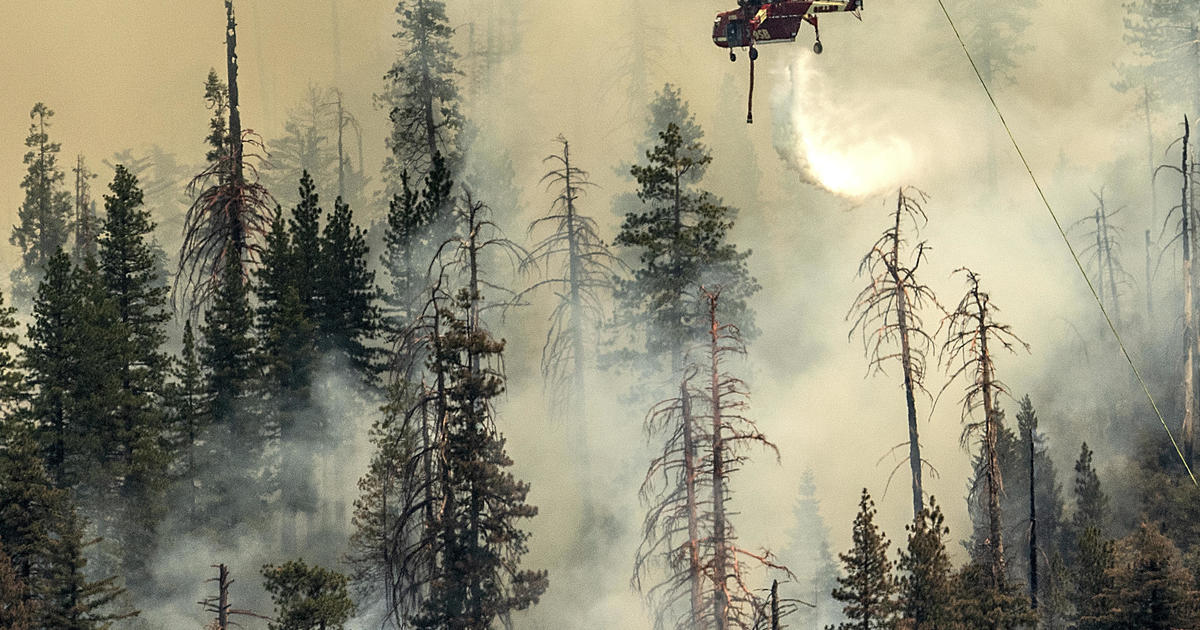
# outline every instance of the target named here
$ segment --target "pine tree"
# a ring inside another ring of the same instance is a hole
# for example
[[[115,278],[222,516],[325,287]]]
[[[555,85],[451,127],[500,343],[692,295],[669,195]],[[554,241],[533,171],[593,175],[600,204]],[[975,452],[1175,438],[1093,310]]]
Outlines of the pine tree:
[[[1115,550],[1113,541],[1106,539],[1097,527],[1089,526],[1077,538],[1071,569],[1072,579],[1068,597],[1075,609],[1076,626],[1077,630],[1102,630],[1109,627],[1103,618],[1109,603],[1101,594],[1111,590],[1114,577]]]
[[[23,378],[18,358],[12,354],[12,349],[16,348],[19,341],[19,336],[17,332],[16,307],[4,305],[3,293],[0,293],[0,419],[15,412],[18,404],[23,396]]]
[[[211,447],[205,437],[210,423],[208,398],[205,386],[207,378],[197,354],[195,338],[190,318],[185,323],[180,354],[172,363],[172,382],[168,385],[167,394],[168,423],[167,440],[172,465],[168,473],[174,492],[173,504],[185,508],[187,522],[195,523],[199,516],[200,498],[198,489],[205,463],[212,460],[211,453],[205,446]]]
[[[887,629],[893,626],[896,609],[896,583],[892,573],[892,563],[887,557],[889,542],[874,522],[876,511],[870,496],[864,487],[860,500],[860,510],[854,521],[853,530],[853,546],[849,552],[838,554],[846,574],[838,577],[838,587],[833,590],[832,595],[835,599],[844,603],[843,611],[848,621],[838,624],[838,630],[864,630]]]
[[[1195,627],[1200,618],[1196,605],[1196,590],[1194,577],[1184,568],[1180,552],[1171,541],[1150,524],[1143,523],[1138,529],[1120,542],[1117,560],[1107,572],[1109,583],[1098,597],[1104,609],[1097,617],[1100,627],[1116,630],[1164,630]]]
[[[426,285],[430,282],[428,262],[434,255],[449,222],[453,220],[452,182],[448,166],[440,154],[434,154],[430,172],[425,178],[422,191],[415,191],[410,186],[408,173],[402,174],[399,192],[391,198],[384,237],[385,247],[380,260],[389,277],[390,289],[384,295],[387,325],[393,337],[401,334],[401,330],[414,325],[425,301]]]
[[[1184,0],[1127,0],[1121,4],[1125,12],[1125,40],[1139,52],[1139,63],[1135,65],[1123,65],[1119,68],[1125,79],[1116,86],[1121,90],[1144,90],[1177,107],[1181,107],[1193,115],[1200,115],[1200,10],[1195,3]]]
[[[35,427],[35,436],[50,474],[60,487],[71,487],[86,482],[80,489],[86,501],[100,499],[92,491],[107,491],[116,471],[111,467],[117,457],[119,443],[111,427],[114,404],[119,398],[120,374],[118,369],[123,330],[116,318],[116,307],[109,297],[93,261],[85,261],[85,266],[73,269],[68,256],[61,251],[48,261],[47,273],[34,299],[34,322],[28,327],[27,344],[22,349],[30,400],[29,416]]]
[[[442,504],[431,524],[439,552],[436,570],[419,612],[410,620],[415,628],[442,629],[461,628],[486,629],[499,618],[537,603],[548,584],[547,572],[520,569],[519,561],[526,552],[528,533],[518,528],[520,520],[536,516],[537,508],[524,502],[530,487],[504,470],[513,464],[504,451],[504,439],[496,429],[491,401],[505,389],[499,363],[504,344],[479,327],[473,313],[475,299],[465,290],[456,299],[456,308],[465,315],[452,318],[431,360],[433,373],[446,379],[447,406],[445,411],[444,460],[441,465],[439,488]]]
[[[26,585],[16,573],[11,560],[0,544],[0,627],[9,630],[30,630],[37,611],[37,604],[31,599]]]
[[[48,128],[54,112],[40,101],[31,109],[30,116],[32,122],[25,143],[29,150],[24,156],[27,172],[20,185],[25,192],[25,199],[18,211],[19,225],[14,226],[9,242],[18,247],[22,255],[22,264],[11,272],[13,303],[23,309],[28,305],[45,272],[49,260],[58,249],[67,247],[72,225],[72,202],[70,192],[64,189],[65,174],[59,167],[57,157],[62,145],[49,140]]]
[[[234,257],[226,257],[223,274],[202,327],[203,343],[200,349],[201,363],[207,376],[206,395],[209,405],[208,416],[212,425],[213,451],[215,458],[206,467],[209,473],[206,522],[220,529],[241,519],[243,510],[257,505],[259,497],[256,469],[264,440],[264,429],[249,403],[259,371],[253,329],[253,315],[243,281],[239,262]]]
[[[45,627],[66,630],[103,630],[110,627],[111,622],[136,616],[138,611],[113,610],[116,600],[126,592],[116,584],[116,575],[92,581],[87,575],[85,548],[101,540],[85,540],[85,523],[73,510],[69,509],[59,517],[57,536],[50,548],[50,563],[48,596],[41,602],[41,616]]]
[[[1037,614],[1030,609],[1028,600],[1021,590],[1020,586],[1005,579],[996,583],[990,563],[969,562],[956,575],[956,589],[960,595],[957,601],[957,620],[961,627],[967,629],[1015,630],[1028,627],[1037,621]]]
[[[1109,521],[1108,499],[1101,487],[1098,475],[1092,464],[1093,453],[1084,441],[1081,446],[1081,451],[1074,468],[1076,473],[1074,485],[1075,509],[1071,522],[1074,531],[1081,532],[1089,527],[1095,527],[1101,533],[1107,533]]]
[[[379,312],[375,303],[378,293],[375,284],[375,272],[368,267],[368,250],[363,229],[354,224],[351,209],[337,199],[320,238],[319,263],[315,289],[317,344],[319,350],[341,354],[365,379],[371,380],[377,371],[376,358],[377,351],[370,344],[376,338],[379,327]]]
[[[153,533],[158,521],[166,514],[164,501],[168,455],[161,440],[165,427],[163,403],[167,357],[160,349],[166,338],[164,326],[169,317],[166,307],[166,287],[157,276],[157,264],[149,240],[154,227],[135,177],[122,166],[117,166],[110,194],[105,196],[106,215],[99,239],[100,274],[116,309],[117,322],[123,335],[117,354],[119,385],[114,421],[119,444],[121,495],[126,513],[121,528],[126,542],[137,539],[138,545],[124,544],[126,554],[124,572],[131,582],[141,581],[145,563],[152,551]]]
[[[269,398],[270,433],[278,442],[277,463],[273,466],[276,479],[270,486],[280,491],[280,500],[284,509],[283,548],[286,553],[296,551],[294,524],[300,513],[313,513],[316,509],[316,490],[312,486],[312,459],[301,452],[302,445],[322,443],[317,419],[310,409],[312,382],[317,360],[315,324],[311,320],[314,309],[310,278],[315,267],[300,265],[301,257],[312,254],[293,247],[281,212],[277,212],[271,231],[267,236],[261,265],[256,272],[255,292],[259,301],[257,310],[259,347],[258,351],[263,363],[264,394]],[[305,193],[312,193],[312,183],[306,174],[301,181],[301,201],[293,213],[295,221],[303,221],[304,215],[316,215],[315,197],[307,198]],[[300,291],[306,289],[310,300],[302,301]]]
[[[265,565],[262,570],[265,590],[270,594],[275,605],[274,621],[268,624],[269,630],[341,630],[354,613],[355,607],[348,593],[346,577],[336,572],[317,566],[309,566],[301,560],[292,560],[280,566]]]
[[[828,542],[829,530],[820,513],[820,506],[813,472],[811,468],[803,472],[793,511],[795,522],[788,534],[788,545],[779,554],[781,560],[798,575],[799,598],[813,605],[814,608],[802,607],[797,610],[798,622],[804,627],[822,628],[840,620],[840,611],[835,611],[829,594],[836,585],[838,568]]]
[[[725,286],[720,320],[738,326],[744,334],[753,336],[753,317],[745,301],[760,288],[745,266],[750,252],[742,252],[726,239],[736,213],[706,192],[694,190],[691,185],[697,172],[703,170],[712,159],[700,142],[686,143],[679,127],[672,122],[659,134],[659,142],[646,156],[647,164],[632,166],[631,172],[639,184],[640,211],[627,214],[615,242],[638,256],[640,262],[631,279],[620,279],[616,293],[621,309],[619,320],[637,327],[644,336],[645,351],[653,361],[666,361],[673,375],[682,370],[684,350],[703,337],[705,305],[691,293],[699,286]]]
[[[922,509],[913,523],[907,526],[908,536],[907,548],[901,550],[897,568],[901,573],[898,582],[898,606],[902,620],[909,623],[903,627],[913,630],[938,630],[952,628],[955,617],[956,595],[951,563],[942,538],[950,533],[940,509],[931,496],[928,507]]]
[[[392,128],[387,144],[391,152],[383,166],[385,191],[389,198],[400,194],[401,176],[406,173],[420,182],[433,168],[434,156],[440,154],[446,161],[450,172],[457,172],[463,152],[458,136],[463,126],[463,118],[458,109],[458,91],[456,79],[460,74],[455,65],[458,58],[451,41],[453,30],[449,25],[443,0],[411,0],[397,3],[398,30],[393,37],[400,41],[401,51],[399,57],[384,77],[386,84],[383,92],[375,96],[377,104],[389,112]]]

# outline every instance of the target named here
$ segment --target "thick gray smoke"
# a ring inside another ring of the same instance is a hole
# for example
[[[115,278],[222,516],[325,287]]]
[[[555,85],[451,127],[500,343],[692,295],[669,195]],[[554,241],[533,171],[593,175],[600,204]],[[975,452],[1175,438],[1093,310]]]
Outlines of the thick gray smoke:
[[[946,304],[955,304],[964,287],[952,270],[965,265],[980,273],[1004,321],[1033,346],[1033,353],[998,357],[998,370],[1015,394],[1031,393],[1059,471],[1069,471],[1082,434],[1096,450],[1105,482],[1116,478],[1131,428],[1096,429],[1095,418],[1114,406],[1137,407],[1126,367],[1105,333],[1090,296],[935,3],[867,3],[861,23],[846,15],[822,18],[823,56],[812,55],[806,29],[797,43],[763,46],[758,64],[756,124],[745,125],[746,62],[733,63],[709,41],[712,15],[727,4],[565,1],[449,2],[461,51],[482,40],[489,19],[509,30],[500,57],[462,60],[490,72],[468,91],[467,114],[481,134],[471,168],[480,176],[476,195],[493,204],[508,235],[518,240],[552,200],[538,185],[559,132],[571,139],[573,160],[598,184],[581,205],[612,238],[620,221],[608,211],[611,197],[634,190],[617,165],[641,159],[635,148],[644,136],[644,104],[668,81],[682,89],[715,157],[703,186],[741,208],[732,239],[753,252],[749,265],[764,289],[754,304],[761,331],[742,370],[751,390],[752,416],[781,450],[781,461],[755,456],[734,487],[740,539],[750,547],[788,548],[799,479],[810,468],[834,552],[847,548],[859,489],[867,486],[879,502],[882,525],[898,541],[909,516],[906,470],[886,483],[899,458],[891,448],[905,439],[903,391],[894,376],[868,377],[860,346],[847,341],[845,315],[863,280],[854,278],[859,260],[884,226],[889,197],[899,185],[915,185],[931,194],[924,237],[934,248],[924,277]],[[201,99],[204,75],[223,63],[221,7],[202,3],[169,6],[150,0],[114,6],[17,0],[6,9],[55,28],[15,28],[0,43],[0,83],[0,226],[15,223],[29,108],[41,99],[57,111],[51,138],[64,144],[64,162],[83,152],[93,164],[123,148],[160,145],[186,163],[200,162],[208,116]],[[580,479],[568,421],[548,412],[538,366],[549,300],[542,299],[492,324],[507,343],[508,394],[498,414],[516,476],[532,483],[529,502],[540,507],[525,566],[550,569],[551,587],[539,605],[514,617],[517,627],[648,628],[648,615],[628,584],[643,511],[636,495],[649,456],[640,427],[646,408],[625,401],[635,378],[596,372],[589,412],[594,478]],[[1093,210],[1091,191],[1105,185],[1126,230],[1125,267],[1141,277],[1141,233],[1151,222],[1145,124],[1135,95],[1114,92],[1118,64],[1136,62],[1124,40],[1120,4],[1043,3],[1031,12],[1013,83],[996,85],[997,99],[1050,199],[1067,224]],[[363,128],[368,175],[378,173],[388,118],[370,102],[395,54],[393,1],[345,2],[302,0],[282,6],[247,2],[240,15],[243,121],[267,138],[276,137],[292,104],[300,102],[310,83],[340,86]],[[146,607],[146,618],[163,627],[199,627],[211,563],[233,564],[238,606],[270,611],[258,583],[261,564],[279,561],[276,539],[245,536],[219,550],[185,539],[166,546],[155,573],[175,596]],[[336,370],[323,379],[322,410],[348,428],[341,450],[319,456],[321,499],[343,527],[370,455],[366,431],[377,411]],[[959,445],[958,385],[952,385],[935,410],[920,401],[924,453],[939,472],[926,486],[945,508],[953,537],[970,532],[964,501],[970,458]],[[1164,333],[1177,323],[1164,300],[1152,325],[1134,315],[1144,298],[1130,289],[1124,327]],[[1157,161],[1176,130],[1181,112],[1151,113]],[[1174,356],[1131,334],[1134,358],[1144,365],[1174,363]],[[605,502],[594,520],[585,522],[579,490],[584,482]],[[387,207],[379,203],[355,211],[357,221],[379,220]],[[158,238],[169,252],[178,238],[164,217]],[[1170,254],[1155,281],[1161,290],[1172,280]],[[956,17],[970,21],[966,0],[947,4]],[[5,270],[18,261],[14,247],[0,248]],[[646,38],[649,57],[637,59],[637,38]],[[935,395],[945,379],[931,372],[930,389]],[[335,559],[341,550],[322,548],[313,552]]]

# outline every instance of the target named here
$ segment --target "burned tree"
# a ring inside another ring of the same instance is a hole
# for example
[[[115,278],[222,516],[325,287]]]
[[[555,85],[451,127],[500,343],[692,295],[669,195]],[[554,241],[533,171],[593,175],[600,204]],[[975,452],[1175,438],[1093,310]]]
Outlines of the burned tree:
[[[779,453],[744,413],[748,405],[746,383],[724,370],[725,360],[746,352],[737,327],[718,320],[719,291],[702,291],[708,306],[708,344],[699,352],[704,358],[689,365],[678,396],[656,405],[648,415],[646,429],[652,435],[667,434],[667,440],[662,454],[653,459],[642,487],[642,498],[650,505],[643,527],[643,539],[636,556],[633,584],[656,608],[656,628],[681,628],[753,629],[765,602],[748,584],[745,571],[753,564],[790,574],[768,551],[756,553],[739,546],[729,515],[729,480],[747,460],[746,449],[754,444]]]
[[[1106,201],[1103,188],[1098,192],[1093,192],[1097,205],[1091,214],[1081,218],[1072,226],[1084,230],[1083,237],[1085,243],[1080,252],[1086,256],[1086,263],[1095,268],[1094,284],[1100,301],[1112,312],[1114,322],[1120,326],[1120,287],[1130,284],[1131,276],[1124,269],[1120,261],[1120,242],[1121,228],[1111,224],[1111,219],[1125,208],[1111,209]]]
[[[541,356],[542,374],[551,392],[555,407],[569,414],[577,423],[573,431],[580,454],[579,461],[583,476],[581,488],[585,495],[585,509],[591,509],[586,377],[590,356],[586,340],[605,319],[604,296],[612,291],[613,281],[622,263],[611,254],[599,234],[595,219],[579,213],[575,203],[591,184],[586,171],[572,165],[569,142],[561,134],[557,139],[563,150],[544,159],[554,166],[541,180],[558,191],[548,213],[532,222],[529,227],[530,234],[546,227],[552,232],[535,244],[521,264],[522,269],[544,266],[546,275],[521,294],[547,288],[554,292],[556,299]]]
[[[1183,305],[1183,376],[1182,380],[1183,398],[1182,438],[1184,458],[1188,466],[1192,465],[1195,445],[1195,428],[1197,409],[1196,373],[1197,365],[1196,353],[1200,348],[1200,335],[1197,330],[1195,289],[1196,282],[1192,256],[1197,243],[1194,187],[1197,170],[1189,152],[1190,132],[1189,119],[1184,117],[1184,132],[1181,138],[1181,161],[1179,167],[1161,165],[1158,170],[1166,169],[1179,173],[1181,180],[1181,201],[1168,212],[1165,220],[1167,225],[1177,216],[1177,229],[1173,238],[1167,243],[1168,247],[1178,240],[1182,251]]]
[[[927,221],[923,206],[928,196],[918,189],[909,187],[898,190],[896,208],[891,212],[892,224],[878,239],[860,263],[859,276],[867,275],[869,281],[856,298],[847,317],[854,317],[851,333],[860,332],[872,373],[882,373],[886,362],[897,360],[902,370],[907,409],[909,461],[911,471],[914,519],[920,514],[923,507],[922,469],[915,398],[917,390],[927,394],[924,385],[926,354],[933,348],[933,340],[924,330],[919,311],[929,303],[937,304],[932,289],[916,280],[915,275],[928,250],[924,241],[917,243],[914,252],[908,252],[907,242],[902,232],[902,222],[910,222],[915,233]],[[905,260],[910,255],[911,262]]]
[[[245,277],[243,266],[257,258],[260,248],[255,239],[268,231],[271,218],[270,209],[274,204],[269,192],[259,183],[256,163],[261,161],[262,142],[251,130],[243,130],[240,117],[237,80],[236,25],[232,0],[225,0],[227,18],[226,35],[227,83],[223,85],[212,71],[206,84],[205,98],[214,115],[208,140],[212,148],[207,155],[208,165],[187,184],[193,201],[186,214],[175,284],[176,295],[181,288],[190,311],[198,311],[211,297],[222,278],[222,269],[228,257]]]
[[[990,583],[993,589],[1001,589],[1005,582],[1000,496],[1003,489],[997,446],[1001,415],[997,402],[998,396],[1008,394],[1008,388],[996,377],[993,359],[996,349],[1015,351],[1017,347],[1030,348],[1013,333],[1008,325],[997,323],[992,317],[997,308],[991,303],[989,294],[980,289],[978,275],[968,269],[962,268],[969,284],[965,295],[943,322],[948,333],[940,350],[950,377],[946,388],[961,375],[969,379],[962,400],[962,418],[965,425],[961,438],[964,448],[974,439],[979,439],[986,479],[988,534],[985,541],[990,572]],[[983,420],[974,420],[971,415],[982,409]]]

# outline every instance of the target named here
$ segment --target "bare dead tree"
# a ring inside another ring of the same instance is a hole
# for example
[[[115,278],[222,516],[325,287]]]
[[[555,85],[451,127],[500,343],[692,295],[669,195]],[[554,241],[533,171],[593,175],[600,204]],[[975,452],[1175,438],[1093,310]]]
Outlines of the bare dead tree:
[[[1087,265],[1095,268],[1094,284],[1099,298],[1113,315],[1114,322],[1120,327],[1120,301],[1121,287],[1126,287],[1132,284],[1132,277],[1123,267],[1120,261],[1120,239],[1123,229],[1112,224],[1112,218],[1126,208],[1122,207],[1113,210],[1106,201],[1103,186],[1099,192],[1093,191],[1097,204],[1091,213],[1082,217],[1071,226],[1077,230],[1081,230],[1086,243],[1081,249]]]
[[[678,628],[699,628],[705,613],[701,552],[700,516],[701,486],[704,482],[698,469],[699,452],[696,442],[701,430],[691,410],[690,382],[697,374],[697,370],[691,369],[685,373],[677,396],[657,402],[646,416],[645,431],[649,437],[665,436],[663,451],[651,461],[640,491],[642,499],[649,507],[643,522],[643,537],[635,557],[632,586],[646,597],[655,612],[655,629]],[[655,569],[661,569],[666,576],[650,584]]]
[[[1161,165],[1156,172],[1167,170],[1176,172],[1182,180],[1180,203],[1169,210],[1164,221],[1164,233],[1174,218],[1176,228],[1173,236],[1164,247],[1164,253],[1177,241],[1181,244],[1183,277],[1183,375],[1182,384],[1184,403],[1183,419],[1181,423],[1184,457],[1189,465],[1193,463],[1197,398],[1196,393],[1196,355],[1200,348],[1200,337],[1197,333],[1195,294],[1196,281],[1192,260],[1192,254],[1197,244],[1196,231],[1197,218],[1194,200],[1195,179],[1199,174],[1189,151],[1190,135],[1190,123],[1185,115],[1184,122],[1184,132],[1179,141],[1182,145],[1180,166]]]
[[[1001,414],[998,405],[998,396],[1009,395],[1008,388],[996,377],[993,359],[995,350],[1002,349],[1014,352],[1019,347],[1029,350],[1029,346],[1012,332],[1008,325],[997,323],[992,316],[998,309],[991,304],[989,295],[980,289],[978,275],[965,267],[957,271],[965,274],[968,284],[967,291],[954,310],[942,321],[947,334],[940,351],[950,377],[942,392],[960,376],[969,379],[961,402],[964,427],[960,440],[965,448],[976,437],[980,440],[986,479],[988,530],[987,544],[993,588],[999,588],[1005,580],[1000,500],[1003,485],[996,448]],[[982,410],[982,420],[972,419],[976,410]]]
[[[871,373],[884,373],[885,363],[898,361],[902,371],[906,402],[908,430],[908,445],[912,484],[914,518],[923,510],[922,468],[915,397],[918,390],[929,397],[924,385],[927,353],[933,350],[933,340],[925,331],[920,311],[930,304],[938,304],[931,289],[916,280],[916,273],[929,248],[923,240],[910,251],[903,231],[906,221],[915,234],[927,221],[923,206],[929,197],[917,188],[908,187],[898,189],[895,209],[891,212],[892,224],[877,240],[860,263],[858,276],[867,276],[868,284],[859,292],[846,318],[854,321],[850,334],[860,333]]]
[[[730,478],[746,462],[749,446],[760,446],[778,454],[778,450],[745,414],[749,398],[745,383],[724,369],[726,359],[746,352],[737,326],[720,322],[717,315],[720,291],[701,290],[708,304],[709,340],[700,352],[704,360],[689,364],[678,397],[656,404],[647,419],[647,432],[668,435],[663,453],[652,461],[641,491],[650,506],[643,526],[643,540],[635,560],[633,587],[646,594],[656,611],[656,628],[702,628],[751,630],[758,622],[764,599],[750,587],[747,572],[752,565],[792,574],[767,551],[754,552],[739,545],[728,507]],[[648,588],[643,588],[653,565],[666,570],[661,580]],[[681,606],[686,595],[687,607]]]
[[[520,265],[520,270],[542,269],[546,274],[518,295],[518,299],[539,290],[549,289],[557,298],[551,314],[541,357],[541,370],[551,395],[553,407],[567,413],[573,420],[584,497],[585,509],[591,509],[586,374],[590,356],[586,339],[594,334],[599,324],[605,320],[607,299],[612,295],[613,279],[622,268],[622,262],[612,254],[600,235],[595,220],[578,212],[577,202],[591,184],[587,172],[572,164],[568,139],[561,135],[556,139],[562,146],[561,152],[550,155],[542,161],[552,163],[552,169],[540,180],[557,193],[547,213],[529,224],[529,234],[549,228],[550,233],[535,243]]]
[[[260,184],[257,164],[262,162],[265,149],[261,139],[251,130],[241,128],[237,83],[236,23],[232,0],[226,0],[227,102],[220,105],[228,108],[229,120],[225,146],[205,168],[188,183],[187,191],[194,199],[185,216],[178,271],[175,280],[175,296],[181,290],[188,311],[194,314],[211,296],[219,279],[226,257],[232,257],[241,265],[256,260],[261,248],[256,241],[269,230],[274,202],[269,192]]]
[[[210,627],[216,630],[229,630],[232,626],[240,625],[230,620],[231,617],[241,616],[273,621],[270,617],[265,616],[246,610],[232,608],[229,599],[229,588],[234,581],[231,577],[227,565],[219,564],[211,567],[218,569],[217,577],[206,580],[206,582],[216,582],[218,586],[218,595],[206,598],[198,604],[203,606],[205,611],[216,616],[213,623]]]

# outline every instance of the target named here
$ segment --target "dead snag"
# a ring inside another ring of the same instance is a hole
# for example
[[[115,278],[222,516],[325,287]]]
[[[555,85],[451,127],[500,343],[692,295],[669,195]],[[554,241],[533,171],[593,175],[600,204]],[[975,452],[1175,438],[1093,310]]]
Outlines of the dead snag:
[[[1029,350],[1029,346],[1012,332],[1008,325],[997,323],[993,318],[996,307],[991,304],[989,295],[980,289],[978,275],[964,268],[957,271],[965,274],[968,284],[967,291],[954,310],[942,321],[947,333],[940,352],[951,377],[942,391],[961,375],[969,379],[962,400],[962,417],[964,424],[961,440],[965,448],[976,436],[980,439],[987,486],[988,538],[986,542],[989,554],[992,585],[996,589],[1004,584],[1005,577],[1000,502],[1000,493],[1003,487],[996,448],[1001,413],[998,407],[998,397],[1009,393],[1007,387],[996,377],[992,355],[997,347],[1013,352],[1019,347]],[[983,413],[983,420],[972,419],[974,412],[981,409]]]
[[[904,234],[904,224],[909,223],[914,234],[928,221],[922,206],[928,198],[924,192],[912,187],[898,189],[895,209],[890,212],[892,223],[876,241],[860,263],[858,275],[868,277],[868,283],[858,294],[847,316],[854,321],[850,334],[860,333],[869,364],[870,373],[884,373],[884,364],[893,360],[898,361],[902,370],[907,410],[909,461],[911,471],[914,518],[923,510],[922,469],[915,398],[917,390],[928,395],[924,386],[926,355],[933,347],[933,340],[924,330],[920,312],[928,303],[938,303],[931,289],[916,280],[916,273],[929,248],[923,240],[910,249]]]

